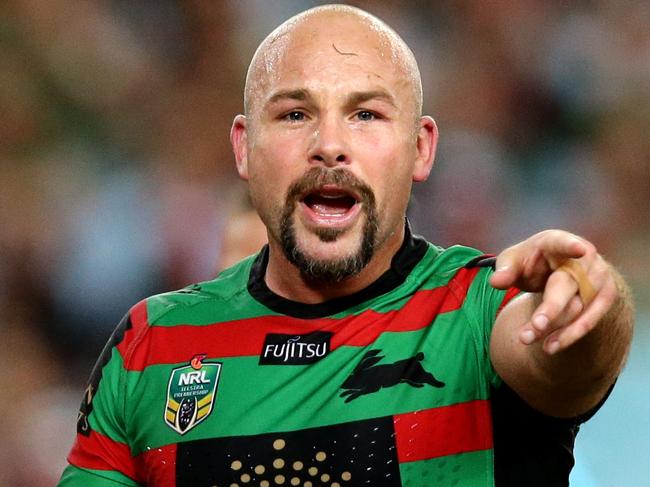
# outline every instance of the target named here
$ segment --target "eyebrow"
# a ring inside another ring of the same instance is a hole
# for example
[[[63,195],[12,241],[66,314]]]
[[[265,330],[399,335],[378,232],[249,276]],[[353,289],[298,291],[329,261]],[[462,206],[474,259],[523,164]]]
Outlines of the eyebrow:
[[[393,96],[388,91],[381,89],[376,90],[353,92],[347,98],[346,105],[352,106],[360,104],[370,100],[377,99],[382,100],[390,104],[391,106],[396,107],[396,104]],[[281,90],[271,96],[266,104],[273,104],[283,100],[287,100],[306,101],[312,98],[308,90],[304,89],[294,89],[290,90]]]
[[[357,105],[373,99],[378,99],[386,102],[392,106],[396,108],[396,104],[393,96],[387,91],[382,89],[376,90],[356,92],[351,93],[348,97],[347,104],[351,106]]]
[[[307,90],[303,89],[296,89],[292,90],[282,90],[276,93],[269,98],[267,104],[272,104],[285,99],[301,101],[307,100],[311,97]]]

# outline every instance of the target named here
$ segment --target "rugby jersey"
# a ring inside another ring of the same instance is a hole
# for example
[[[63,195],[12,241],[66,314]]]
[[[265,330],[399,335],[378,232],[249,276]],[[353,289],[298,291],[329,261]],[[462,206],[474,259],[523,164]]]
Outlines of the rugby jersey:
[[[61,487],[126,485],[169,486],[423,486],[486,487],[511,485],[568,485],[568,475],[573,463],[572,449],[578,421],[549,419],[527,407],[499,378],[489,360],[489,338],[497,313],[519,290],[498,291],[488,284],[492,262],[473,249],[456,245],[445,250],[411,234],[407,227],[406,239],[386,272],[370,286],[355,294],[318,304],[296,303],[273,293],[264,282],[269,247],[221,273],[215,280],[149,298],[133,306],[114,332],[93,371],[79,413],[77,437],[60,483]]]

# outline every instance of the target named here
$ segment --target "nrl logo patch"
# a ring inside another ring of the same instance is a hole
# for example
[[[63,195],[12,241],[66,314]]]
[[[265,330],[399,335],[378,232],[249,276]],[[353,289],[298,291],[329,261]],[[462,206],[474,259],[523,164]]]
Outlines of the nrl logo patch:
[[[168,426],[180,434],[184,434],[208,417],[213,408],[222,363],[202,363],[206,356],[205,354],[198,354],[193,357],[189,365],[173,369],[169,381],[164,419]]]

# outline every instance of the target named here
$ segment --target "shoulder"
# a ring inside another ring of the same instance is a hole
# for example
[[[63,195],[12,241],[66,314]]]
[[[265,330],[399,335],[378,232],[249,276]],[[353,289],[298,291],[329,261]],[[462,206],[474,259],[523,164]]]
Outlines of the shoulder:
[[[257,312],[257,304],[248,292],[247,285],[250,268],[254,257],[250,257],[219,274],[214,280],[193,284],[182,289],[151,296],[135,304],[128,312],[114,333],[109,343],[109,348],[116,347],[126,369],[141,370],[150,360],[147,356],[154,350],[166,349],[166,343],[173,337],[183,336],[172,329],[182,327],[186,332],[188,326],[204,329],[205,325],[218,325],[250,317]]]
[[[250,256],[220,273],[215,279],[192,284],[181,289],[163,293],[149,297],[135,307],[142,306],[146,307],[147,323],[151,325],[177,321],[181,323],[191,321],[193,316],[201,315],[207,309],[211,310],[212,320],[218,319],[218,310],[223,308],[220,304],[232,304],[242,300],[250,300],[247,290],[247,286],[251,267],[256,256]]]
[[[426,264],[434,269],[437,274],[453,274],[463,269],[471,269],[477,267],[488,267],[491,256],[471,247],[460,245],[455,245],[445,248],[429,243],[429,250],[424,260]]]

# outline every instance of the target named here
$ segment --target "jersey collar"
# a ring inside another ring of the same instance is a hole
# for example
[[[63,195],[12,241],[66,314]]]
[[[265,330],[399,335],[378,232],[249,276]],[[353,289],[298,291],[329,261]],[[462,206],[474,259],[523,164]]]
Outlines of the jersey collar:
[[[268,263],[269,255],[268,245],[264,246],[254,261],[249,275],[248,286],[249,293],[258,301],[273,311],[293,317],[310,319],[333,315],[386,293],[401,285],[409,274],[426,253],[428,245],[422,237],[413,235],[408,221],[405,221],[405,236],[402,245],[392,259],[390,268],[375,281],[364,289],[350,295],[315,304],[308,304],[290,300],[283,297],[270,290],[266,284],[264,277]]]

